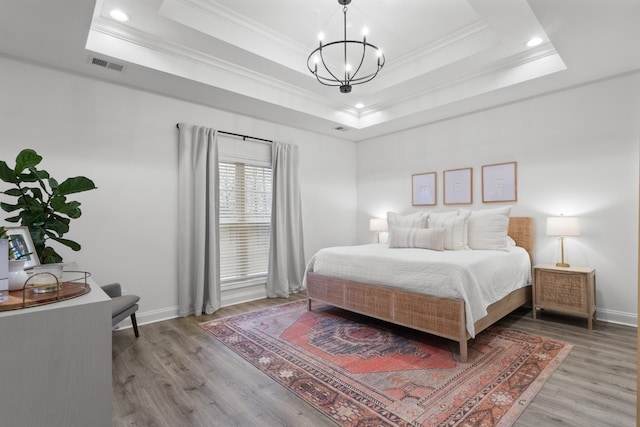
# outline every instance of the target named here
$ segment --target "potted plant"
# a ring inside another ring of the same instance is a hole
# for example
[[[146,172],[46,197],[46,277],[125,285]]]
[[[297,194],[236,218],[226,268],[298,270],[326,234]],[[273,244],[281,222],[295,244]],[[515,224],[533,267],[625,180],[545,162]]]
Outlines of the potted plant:
[[[15,204],[1,202],[0,208],[14,215],[5,219],[8,223],[16,223],[28,227],[36,252],[41,263],[45,264],[62,262],[62,258],[53,248],[47,245],[51,241],[55,241],[76,251],[81,250],[81,245],[74,241],[62,237],[69,231],[70,220],[81,217],[80,202],[67,200],[68,195],[95,189],[93,181],[83,176],[69,178],[60,183],[46,171],[37,168],[43,158],[32,149],[23,149],[16,158],[14,167],[9,167],[5,161],[0,161],[0,180],[11,185],[3,194],[17,198]]]

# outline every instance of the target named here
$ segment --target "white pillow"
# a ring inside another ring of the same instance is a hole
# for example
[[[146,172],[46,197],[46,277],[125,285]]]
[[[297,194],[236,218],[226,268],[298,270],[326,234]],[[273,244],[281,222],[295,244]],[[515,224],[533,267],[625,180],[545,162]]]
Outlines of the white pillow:
[[[452,214],[454,215],[440,215],[434,218],[430,216],[429,221],[429,228],[442,228],[445,230],[444,243],[444,249],[449,250],[460,250],[467,249],[467,245],[465,240],[467,227],[468,215],[457,215],[457,211]]]
[[[421,211],[406,215],[401,215],[394,212],[387,212],[388,231],[389,231],[388,241],[391,240],[393,233],[393,228],[401,227],[402,228],[426,228],[429,215],[429,211]]]
[[[391,229],[392,227],[415,228],[426,228],[428,219],[430,214],[427,210],[418,212],[406,215],[401,215],[394,212],[387,212],[387,216],[388,228]]]
[[[428,223],[428,227],[431,228],[435,227],[433,224],[444,219],[454,217],[458,215],[458,211],[450,211],[446,212],[430,212],[429,215]]]
[[[445,228],[410,228],[396,227],[393,230],[389,243],[389,248],[421,248],[442,251],[444,248]]]
[[[497,250],[507,250],[507,240],[509,221],[511,206],[497,208],[477,210],[471,211],[468,221],[468,244],[471,249],[478,250],[484,249]]]

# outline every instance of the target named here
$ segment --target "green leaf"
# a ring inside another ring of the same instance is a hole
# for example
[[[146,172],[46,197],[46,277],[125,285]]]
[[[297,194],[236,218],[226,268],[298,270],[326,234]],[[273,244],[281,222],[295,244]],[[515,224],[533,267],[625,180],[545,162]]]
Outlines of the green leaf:
[[[40,201],[29,195],[24,195],[18,199],[18,204],[24,205],[22,206],[27,210],[34,213],[39,212],[43,212],[47,205],[43,205]]]
[[[12,212],[21,208],[21,206],[17,205],[7,204],[9,203],[0,202],[0,208],[6,212]]]
[[[49,218],[44,226],[45,229],[50,231],[46,233],[52,237],[59,237],[63,235],[69,231],[69,225],[70,221],[68,218],[64,218],[56,215]],[[55,235],[52,233],[56,233]]]
[[[78,176],[67,179],[58,186],[57,190],[58,194],[65,195],[81,192],[88,191],[97,188],[92,180],[82,176]]]
[[[43,249],[38,255],[41,262],[43,264],[59,263],[63,260],[61,256],[52,248],[47,246],[43,248]]]
[[[18,182],[17,180],[16,175],[12,169],[8,167],[8,166],[5,161],[0,161],[0,179],[5,182],[10,183],[16,184]]]
[[[38,174],[31,172],[27,173],[24,173],[18,174],[18,179],[19,177],[20,182],[38,182],[39,178]]]
[[[26,169],[31,168],[37,165],[42,161],[42,157],[36,153],[34,149],[25,149],[20,152],[16,158],[16,166],[13,172],[17,175],[21,173]]]
[[[73,250],[75,251],[79,251],[81,249],[81,245],[74,241],[67,239],[60,238],[56,237],[50,237],[54,240],[60,243],[69,247]]]
[[[81,210],[79,209],[80,203],[76,201],[72,201],[68,203],[65,203],[65,196],[56,196],[52,198],[51,207],[57,212],[66,215],[71,218],[75,219],[81,216]]]
[[[11,196],[19,197],[23,194],[22,193],[18,188],[12,188],[2,192],[5,194]]]
[[[34,187],[35,188],[30,188],[30,190],[32,193],[34,198],[38,199],[40,201],[44,201],[42,190],[40,188]]]
[[[50,200],[50,204],[51,208],[55,211],[60,211],[60,209],[64,208],[64,207],[66,203],[66,197],[62,195],[54,195]]]

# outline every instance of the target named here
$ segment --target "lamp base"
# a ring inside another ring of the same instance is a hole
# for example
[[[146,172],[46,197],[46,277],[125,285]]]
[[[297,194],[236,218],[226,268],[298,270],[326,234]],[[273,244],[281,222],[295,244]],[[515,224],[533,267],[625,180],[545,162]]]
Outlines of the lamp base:
[[[565,268],[570,267],[570,264],[564,263],[556,263],[556,267],[561,267]]]

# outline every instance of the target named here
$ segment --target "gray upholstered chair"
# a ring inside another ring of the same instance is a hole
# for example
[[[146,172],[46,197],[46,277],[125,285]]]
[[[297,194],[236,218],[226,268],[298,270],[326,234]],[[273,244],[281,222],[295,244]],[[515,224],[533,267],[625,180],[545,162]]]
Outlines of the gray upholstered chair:
[[[114,283],[103,286],[102,287],[106,294],[110,296],[112,300],[112,326],[116,325],[127,317],[130,316],[135,335],[137,338],[139,335],[135,313],[139,307],[137,304],[140,298],[135,295],[122,295],[121,286],[119,283]]]

